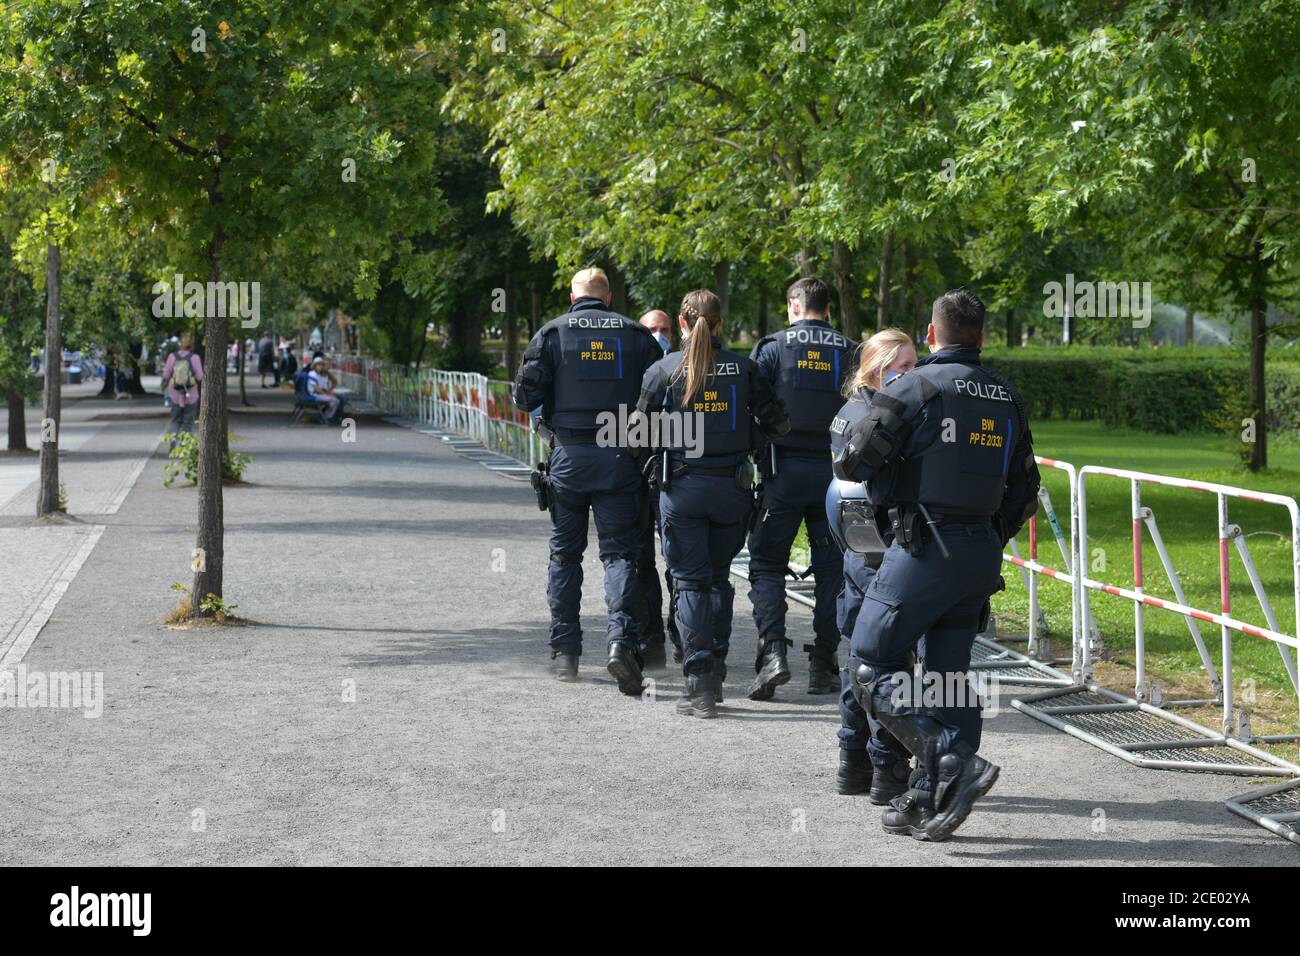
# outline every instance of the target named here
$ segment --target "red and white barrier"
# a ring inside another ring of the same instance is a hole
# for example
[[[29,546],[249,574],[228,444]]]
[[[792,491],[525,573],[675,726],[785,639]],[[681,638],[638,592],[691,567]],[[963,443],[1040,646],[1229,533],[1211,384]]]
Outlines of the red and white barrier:
[[[1079,532],[1077,557],[1081,563],[1088,553],[1087,479],[1091,474],[1130,481],[1134,575],[1131,589],[1090,579],[1085,572],[1079,575],[1081,613],[1090,614],[1091,591],[1106,593],[1134,602],[1138,700],[1145,700],[1145,609],[1152,606],[1185,616],[1212,682],[1216,683],[1222,701],[1224,734],[1232,730],[1234,699],[1232,667],[1233,632],[1269,639],[1276,645],[1294,686],[1300,694],[1293,651],[1300,648],[1300,556],[1300,510],[1294,498],[1212,483],[1099,466],[1086,466],[1078,471]],[[1218,505],[1220,607],[1215,611],[1190,606],[1182,592],[1150,509],[1141,504],[1141,485],[1150,484],[1214,494]],[[1292,571],[1296,616],[1296,633],[1281,632],[1239,527],[1228,522],[1228,500],[1233,498],[1277,505],[1287,510],[1292,523]],[[1269,626],[1252,625],[1231,615],[1230,541],[1234,541]],[[1143,527],[1148,527],[1179,601],[1168,601],[1144,593]],[[1218,624],[1220,631],[1221,656],[1217,682],[1215,670],[1194,621]],[[1091,679],[1092,665],[1089,643],[1083,641],[1083,681]],[[1292,734],[1277,739],[1295,739]]]

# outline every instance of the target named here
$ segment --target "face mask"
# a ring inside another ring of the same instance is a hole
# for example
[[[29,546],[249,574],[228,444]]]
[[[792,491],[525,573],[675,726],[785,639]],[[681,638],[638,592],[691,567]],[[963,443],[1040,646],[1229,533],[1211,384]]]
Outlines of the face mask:
[[[671,345],[671,341],[666,335],[660,332],[655,332],[654,336],[664,352],[669,352]]]
[[[889,370],[885,372],[883,379],[883,384],[887,384],[904,374],[903,372],[895,370]]]

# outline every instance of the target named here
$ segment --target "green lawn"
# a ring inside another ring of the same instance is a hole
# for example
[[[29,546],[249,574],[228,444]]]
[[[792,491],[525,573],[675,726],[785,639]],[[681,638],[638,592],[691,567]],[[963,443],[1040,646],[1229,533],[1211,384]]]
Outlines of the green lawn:
[[[1081,465],[1092,464],[1192,478],[1292,496],[1300,495],[1300,442],[1277,439],[1270,443],[1271,470],[1254,476],[1236,465],[1231,440],[1207,435],[1181,436],[1119,430],[1092,423],[1048,421],[1034,424],[1037,454]],[[1190,604],[1214,612],[1219,606],[1217,519],[1215,495],[1143,484],[1141,501],[1152,509]],[[1243,501],[1229,501],[1229,520],[1241,526],[1283,633],[1293,633],[1295,620],[1289,516],[1281,507]],[[1092,569],[1091,578],[1130,588],[1133,570],[1129,481],[1094,475],[1088,481],[1090,563],[1096,562],[1100,548],[1106,570]],[[1168,688],[1198,689],[1201,664],[1183,617],[1150,607],[1145,614],[1148,671]],[[1260,698],[1256,709],[1295,721],[1295,699],[1275,645],[1261,638],[1234,634],[1234,674],[1239,696],[1245,681],[1254,680]],[[1132,693],[1134,604],[1126,599],[1093,592],[1093,612],[1112,660],[1098,672],[1112,687]],[[1017,568],[1004,565],[1008,588],[992,599],[1001,635],[1023,635],[1027,632],[1028,596]],[[1057,655],[1069,655],[1069,588],[1040,575],[1039,593]],[[1232,604],[1234,617],[1259,625],[1267,624],[1234,548],[1232,552]],[[1144,547],[1145,591],[1156,596],[1175,599],[1148,535]],[[1064,472],[1043,468],[1043,479],[1067,535],[1069,516],[1068,484]],[[1050,567],[1061,567],[1061,558],[1046,521],[1040,522],[1039,559]],[[1218,626],[1199,624],[1216,667],[1220,667]],[[1028,556],[1028,529],[1017,537],[1022,556]]]

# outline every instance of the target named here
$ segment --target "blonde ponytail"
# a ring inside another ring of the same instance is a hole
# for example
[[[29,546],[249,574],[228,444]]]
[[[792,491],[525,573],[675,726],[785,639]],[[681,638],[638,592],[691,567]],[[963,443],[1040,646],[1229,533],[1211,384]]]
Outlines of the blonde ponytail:
[[[678,319],[685,319],[690,325],[689,341],[683,351],[683,359],[676,373],[685,381],[682,408],[688,408],[702,389],[713,368],[716,359],[711,337],[721,332],[722,323],[719,300],[716,295],[706,290],[695,290],[684,296]]]

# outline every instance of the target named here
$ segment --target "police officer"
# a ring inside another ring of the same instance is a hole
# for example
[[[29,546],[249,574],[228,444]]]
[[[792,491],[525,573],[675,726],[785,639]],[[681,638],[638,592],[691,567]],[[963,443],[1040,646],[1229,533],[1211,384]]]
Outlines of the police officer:
[[[570,310],[539,329],[525,351],[515,387],[516,404],[530,411],[542,407],[540,428],[553,442],[542,493],[548,500],[552,524],[547,596],[551,614],[550,645],[558,679],[576,681],[582,645],[580,602],[583,576],[581,563],[588,536],[588,509],[595,516],[608,612],[608,670],[624,694],[639,694],[644,686],[634,624],[638,494],[642,476],[633,452],[615,443],[597,444],[602,414],[616,416],[621,405],[625,418],[636,402],[644,373],[663,353],[647,329],[609,309],[611,296],[605,272],[596,268],[579,271],[572,280]]]
[[[811,554],[811,570],[815,579],[814,642],[803,646],[810,656],[808,693],[817,694],[837,693],[841,687],[837,652],[840,636],[835,623],[835,601],[842,585],[841,554],[828,527],[824,506],[825,491],[831,479],[828,427],[842,402],[841,389],[852,368],[854,343],[828,324],[829,291],[819,279],[804,277],[787,289],[789,327],[759,341],[750,355],[791,414],[790,433],[769,440],[758,460],[762,483],[758,520],[749,539],[749,576],[754,620],[759,633],[754,679],[747,695],[754,700],[771,700],[777,687],[791,679],[787,658],[785,580],[792,546],[801,524],[806,523]]]
[[[843,638],[850,641],[865,594],[883,557],[886,544],[891,538],[887,515],[869,503],[865,485],[833,478],[826,495],[827,519],[843,554],[844,582],[837,605],[837,626]],[[852,692],[852,667],[846,667],[842,673],[841,698],[840,763],[837,779],[837,792],[847,795],[870,793],[871,803],[883,806],[906,789],[909,754],[885,731],[872,736],[872,723]],[[841,455],[848,429],[866,416],[871,396],[888,382],[916,366],[917,354],[909,334],[898,329],[886,329],[872,335],[862,346],[857,370],[845,384],[847,400],[830,425],[832,456]],[[880,768],[873,775],[873,763]]]
[[[665,634],[661,591],[656,564],[656,531],[660,526],[659,493],[655,488],[644,487],[638,527],[639,543],[636,570],[640,599],[638,603],[638,624],[641,653],[647,670],[666,667]],[[650,331],[666,355],[671,350],[671,320],[667,313],[654,308],[640,317],[639,323]],[[671,576],[665,567],[664,581],[669,593],[668,634],[674,646],[674,662],[681,663],[681,647],[673,616],[674,607]]]
[[[843,446],[833,457],[836,478],[866,483],[871,503],[886,509],[893,537],[864,594],[850,643],[853,689],[864,712],[918,761],[905,792],[893,799],[881,818],[885,831],[933,841],[946,840],[965,819],[975,801],[993,786],[1000,768],[978,755],[982,713],[967,678],[975,635],[987,623],[990,595],[1001,587],[1001,550],[1035,508],[1039,481],[1025,409],[1015,388],[980,364],[985,308],[976,295],[960,288],[936,299],[926,337],[933,354],[872,396],[863,417],[845,429]],[[923,675],[915,680],[909,669],[909,654],[920,656]]]
[[[678,318],[684,341],[683,349],[660,360],[646,374],[637,411],[652,420],[658,413],[660,503],[665,554],[677,599],[676,620],[682,643],[686,691],[677,708],[682,715],[706,718],[716,717],[729,647],[734,591],[729,582],[730,563],[743,545],[747,521],[753,505],[753,468],[750,458],[761,434],[782,435],[790,429],[785,409],[751,359],[721,347],[722,322],[719,299],[711,291],[697,290],[684,296]],[[675,439],[664,439],[667,432],[675,432]]]

